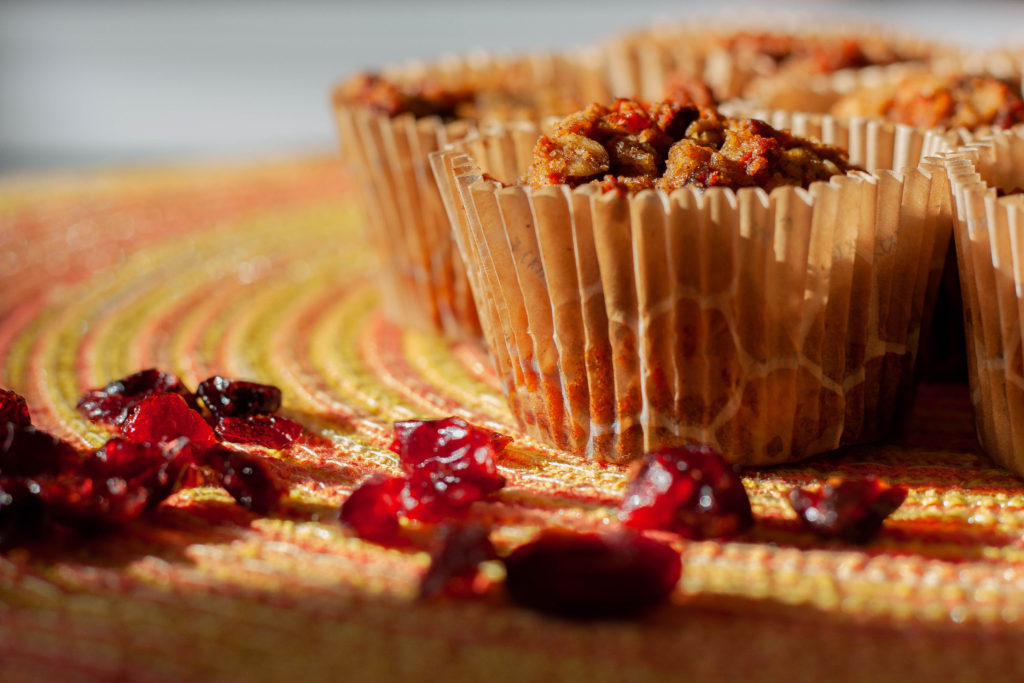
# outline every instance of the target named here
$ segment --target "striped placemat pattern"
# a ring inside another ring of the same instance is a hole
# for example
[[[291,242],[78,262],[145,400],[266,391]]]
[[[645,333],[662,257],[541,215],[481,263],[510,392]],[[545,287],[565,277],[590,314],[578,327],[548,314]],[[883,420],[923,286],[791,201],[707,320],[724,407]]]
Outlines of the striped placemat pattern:
[[[678,542],[684,575],[670,604],[635,621],[584,624],[547,619],[513,606],[503,594],[499,575],[480,599],[418,602],[415,597],[427,554],[385,549],[352,537],[337,522],[338,506],[367,473],[400,471],[388,446],[392,420],[455,415],[517,437],[500,466],[510,485],[473,514],[492,525],[498,548],[511,548],[547,525],[587,530],[608,529],[629,469],[592,464],[531,442],[514,425],[483,352],[471,344],[450,347],[437,337],[389,323],[378,310],[371,263],[347,180],[334,159],[312,159],[246,167],[208,167],[0,179],[0,385],[26,395],[36,423],[84,447],[98,447],[108,436],[73,409],[80,391],[148,366],[176,373],[191,386],[213,373],[271,383],[284,390],[284,414],[327,438],[328,445],[275,452],[257,449],[290,491],[282,513],[264,518],[245,512],[217,487],[183,491],[120,534],[11,551],[0,557],[0,679],[19,680],[422,680],[661,680],[682,675],[794,680],[1024,679],[1024,498],[1020,481],[979,454],[964,386],[922,386],[904,436],[894,443],[848,449],[798,465],[750,470],[743,476],[759,525],[750,535],[732,542]],[[870,546],[821,542],[801,529],[784,497],[790,487],[871,472],[909,487],[909,497]]]

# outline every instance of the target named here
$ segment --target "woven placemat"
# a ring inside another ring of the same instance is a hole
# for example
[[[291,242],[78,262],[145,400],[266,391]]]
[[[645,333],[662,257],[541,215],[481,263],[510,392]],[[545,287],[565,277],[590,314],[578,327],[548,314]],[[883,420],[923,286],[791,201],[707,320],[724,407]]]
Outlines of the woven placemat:
[[[1024,680],[1024,500],[1020,480],[991,464],[978,450],[965,386],[923,386],[901,441],[848,449],[798,465],[750,470],[743,476],[759,525],[737,542],[678,542],[684,574],[670,604],[634,621],[583,624],[549,619],[511,605],[497,580],[480,599],[415,600],[427,554],[385,549],[356,539],[338,525],[336,510],[367,472],[400,470],[387,446],[392,420],[453,414],[517,437],[501,464],[510,485],[473,513],[494,525],[497,544],[509,548],[552,523],[581,530],[609,529],[628,469],[595,465],[536,444],[518,433],[482,351],[471,345],[449,347],[433,335],[400,328],[380,315],[357,211],[338,163],[325,159],[243,168],[203,168],[0,180],[0,385],[26,395],[36,423],[83,446],[99,446],[109,435],[79,416],[73,407],[82,390],[152,365],[179,375],[191,386],[215,373],[278,384],[285,396],[283,413],[328,438],[331,446],[262,453],[291,491],[282,513],[262,518],[238,508],[221,488],[187,489],[120,534],[12,551],[0,557],[0,680],[480,680],[659,680],[687,676],[765,680]],[[819,541],[801,529],[784,497],[790,487],[871,472],[909,487],[909,497],[873,543],[865,547]]]

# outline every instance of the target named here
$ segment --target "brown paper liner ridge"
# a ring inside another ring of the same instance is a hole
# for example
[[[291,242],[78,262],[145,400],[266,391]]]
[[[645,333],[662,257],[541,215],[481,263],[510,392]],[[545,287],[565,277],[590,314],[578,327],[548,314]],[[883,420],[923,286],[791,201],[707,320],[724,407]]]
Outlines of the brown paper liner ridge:
[[[1024,475],[1024,307],[1024,197],[1017,195],[998,197],[995,188],[1008,189],[1024,185],[1024,136],[1019,132],[1004,132],[973,144],[946,158],[946,169],[956,202],[955,238],[963,294],[971,390],[979,439],[986,452],[995,460],[1020,475]]]
[[[518,357],[512,354],[507,331],[512,329],[507,320],[508,309],[500,299],[501,291],[496,284],[497,276],[489,260],[485,259],[477,242],[472,239],[467,213],[477,211],[473,204],[462,205],[462,196],[450,190],[455,186],[439,185],[444,191],[446,209],[452,217],[453,233],[457,247],[463,260],[467,264],[467,274],[477,300],[483,335],[502,386],[513,402],[520,402],[517,392],[523,383],[521,377],[517,383],[515,372],[522,376],[522,369],[518,367]],[[440,168],[435,165],[434,172],[442,172],[454,182],[472,183],[477,178],[472,160],[464,156],[452,157],[435,157],[446,164]],[[452,207],[450,202],[459,202],[459,208]]]
[[[551,443],[606,460],[626,460],[647,449],[690,441],[709,443],[738,463],[765,464],[792,460],[885,434],[910,382],[923,308],[937,273],[935,253],[949,238],[949,198],[942,202],[942,175],[926,165],[901,172],[855,173],[803,189],[679,190],[669,196],[649,190],[627,198],[591,188],[503,188],[462,171],[440,178],[461,194],[463,230],[479,246],[467,257],[490,278],[476,278],[474,286],[490,289],[502,303],[481,314],[485,328],[501,328],[513,363],[512,383],[529,382],[525,390],[510,389],[519,418],[533,433]],[[863,122],[823,122],[822,129],[852,140],[865,160],[898,162],[935,145],[927,133],[906,134],[892,125]],[[946,223],[928,212],[946,207]]]
[[[442,201],[449,218],[455,243],[462,260],[466,263],[469,282],[479,309],[482,332],[503,389],[509,398],[512,409],[528,432],[552,442],[549,403],[558,399],[550,396],[551,379],[545,383],[527,336],[527,315],[518,286],[509,286],[503,273],[516,271],[504,235],[492,232],[488,237],[474,227],[482,223],[476,216],[477,205],[468,198],[468,187],[480,178],[481,171],[462,150],[472,150],[482,158],[495,159],[499,165],[487,171],[502,177],[509,173],[506,156],[489,153],[491,145],[508,150],[507,142],[512,141],[513,153],[523,157],[525,148],[531,149],[537,135],[536,125],[523,122],[509,127],[502,138],[470,136],[448,145],[448,152],[430,154],[430,162]],[[499,205],[490,203],[479,210],[500,212]],[[558,438],[556,444],[567,445],[564,438]],[[500,183],[491,181],[494,188],[500,188]],[[475,220],[467,218],[471,212]]]
[[[389,118],[360,108],[338,107],[336,114],[345,161],[356,183],[366,221],[366,235],[381,265],[380,274],[384,303],[391,317],[420,328],[442,330],[451,338],[479,338],[480,328],[464,266],[456,257],[449,234],[450,225],[427,161],[428,154],[473,130],[469,122],[456,122],[446,125],[435,117],[417,120],[408,115]]]

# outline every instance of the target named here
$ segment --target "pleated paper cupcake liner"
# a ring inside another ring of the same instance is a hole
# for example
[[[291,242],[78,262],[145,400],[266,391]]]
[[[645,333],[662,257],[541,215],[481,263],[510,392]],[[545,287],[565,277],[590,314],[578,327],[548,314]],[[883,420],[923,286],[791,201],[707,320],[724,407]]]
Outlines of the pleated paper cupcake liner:
[[[1024,193],[1000,197],[1000,193],[1024,188],[1024,133],[1003,131],[948,158],[947,167],[955,199],[956,211],[955,237],[965,312],[971,394],[979,439],[985,451],[996,461],[1020,475],[1024,475],[1024,308]]]
[[[673,76],[680,75],[697,78],[709,85],[718,97],[727,99],[736,88],[730,82],[731,73],[727,71],[717,72],[715,65],[709,57],[714,51],[718,35],[693,25],[657,28],[616,37],[602,46],[611,93],[618,97],[637,97],[650,101],[659,101],[665,98],[666,85]]]
[[[951,228],[949,185],[940,165],[922,155],[949,149],[935,135],[904,127],[817,119],[823,142],[851,147],[853,160],[869,169],[803,188],[678,190],[670,195],[649,190],[626,198],[588,185],[578,188],[505,186],[490,169],[480,147],[523,148],[509,129],[489,131],[486,144],[461,144],[432,158],[480,307],[481,323],[514,412],[528,432],[554,446],[617,462],[661,446],[696,441],[712,445],[736,463],[765,464],[788,461],[885,435],[909,401],[922,320],[934,294]],[[530,158],[519,152],[520,174]]]
[[[437,328],[452,336],[478,334],[478,322],[466,282],[464,266],[456,257],[449,237],[449,227],[440,199],[424,164],[413,162],[473,129],[474,125],[466,122],[446,124],[436,117],[417,120],[407,114],[392,119],[366,110],[339,108],[336,113],[346,161],[357,184],[366,219],[367,236],[381,266],[379,273],[383,299],[391,317],[421,328]]]
[[[955,249],[951,242],[944,257],[938,282],[935,308],[926,308],[924,327],[927,335],[920,349],[919,377],[926,381],[966,381],[968,364],[963,323],[962,296]],[[984,127],[972,132],[963,128],[947,129],[934,129],[930,138],[932,145],[930,149],[904,149],[899,159],[874,159],[876,167],[901,167],[920,151],[922,156],[934,155],[945,149],[954,149],[991,134],[991,127]],[[817,122],[822,120],[822,114],[786,113],[756,108],[735,101],[727,109],[732,114],[764,119],[776,125],[792,124],[795,133],[819,138],[822,133]],[[840,118],[830,119],[836,121],[848,120],[855,130],[861,126],[890,126],[879,120],[868,117]],[[852,158],[862,165],[868,162],[855,151],[858,144],[852,141],[839,143],[841,147],[853,143]],[[916,138],[911,137],[895,143],[892,149],[896,151]],[[907,69],[898,69],[903,74]]]
[[[392,117],[346,101],[340,87],[333,102],[345,161],[355,179],[366,217],[368,239],[378,257],[384,303],[391,316],[404,324],[441,331],[450,339],[479,338],[480,327],[464,267],[452,241],[449,223],[429,167],[428,155],[476,130],[478,120],[507,120],[521,116],[532,118],[564,113],[594,98],[607,97],[602,74],[587,55],[539,55],[507,59],[490,54],[450,58],[429,64],[407,64],[384,75],[398,84],[429,80],[440,87],[482,89],[488,93],[473,105],[474,118],[446,122],[437,117],[414,118],[410,113]],[[495,90],[496,82],[507,88],[508,98]]]

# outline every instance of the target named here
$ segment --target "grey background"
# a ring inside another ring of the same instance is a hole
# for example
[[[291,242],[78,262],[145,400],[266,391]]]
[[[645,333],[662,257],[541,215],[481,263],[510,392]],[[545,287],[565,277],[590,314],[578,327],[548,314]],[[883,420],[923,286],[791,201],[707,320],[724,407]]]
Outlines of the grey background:
[[[425,58],[476,48],[518,51],[588,44],[610,34],[665,19],[732,12],[744,16],[754,11],[822,17],[836,23],[865,18],[981,47],[1024,42],[1024,2],[776,2],[766,3],[633,0],[594,0],[562,3],[521,0],[500,3],[381,0],[374,2],[288,2],[212,0],[208,2],[120,2],[112,0],[0,1],[0,172],[94,165],[213,160],[240,160],[331,151],[336,143],[328,108],[330,84],[356,69],[412,58]]]

